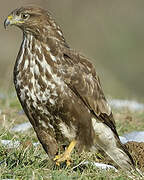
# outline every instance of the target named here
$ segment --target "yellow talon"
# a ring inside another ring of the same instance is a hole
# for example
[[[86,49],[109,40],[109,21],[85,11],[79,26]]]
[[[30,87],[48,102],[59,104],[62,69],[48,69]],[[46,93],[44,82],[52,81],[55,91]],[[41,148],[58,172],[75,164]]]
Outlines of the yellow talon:
[[[70,166],[71,163],[70,160],[67,160],[66,162],[67,166]]]
[[[54,161],[58,160],[61,156],[62,155],[56,155],[54,159],[53,158]]]
[[[60,166],[60,163],[58,162],[55,163],[57,164],[55,165]]]
[[[60,166],[60,163],[66,161],[67,166],[69,166],[71,164],[70,161],[70,157],[71,153],[75,146],[77,142],[76,140],[73,140],[63,154],[57,155],[55,156],[54,161],[56,161],[56,165],[59,166]]]

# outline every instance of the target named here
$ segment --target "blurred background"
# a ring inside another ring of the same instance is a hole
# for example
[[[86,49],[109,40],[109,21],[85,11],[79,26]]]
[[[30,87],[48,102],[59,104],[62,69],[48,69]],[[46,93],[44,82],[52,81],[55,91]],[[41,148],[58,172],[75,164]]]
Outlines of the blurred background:
[[[57,23],[61,26],[68,44],[73,48],[78,50],[86,56],[92,59],[99,74],[105,94],[114,98],[133,99],[144,101],[143,91],[144,92],[144,0],[108,0],[95,0],[91,1],[85,0],[22,0],[6,0],[0,2],[0,92],[3,93],[13,90],[13,68],[15,61],[22,39],[22,33],[19,29],[12,27],[4,31],[3,22],[9,13],[13,10],[23,5],[34,5],[43,7],[51,12],[55,18]]]

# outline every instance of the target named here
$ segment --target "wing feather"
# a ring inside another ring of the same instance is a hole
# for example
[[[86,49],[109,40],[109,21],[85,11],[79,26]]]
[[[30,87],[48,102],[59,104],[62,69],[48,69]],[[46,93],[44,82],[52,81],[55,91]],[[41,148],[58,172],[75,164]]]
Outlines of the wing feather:
[[[99,78],[95,70],[94,66],[88,59],[81,55],[77,53],[73,50],[68,48],[63,48],[63,56],[67,65],[65,65],[65,68],[67,68],[67,74],[65,78],[64,77],[65,82],[68,86],[84,103],[93,114],[100,120],[109,126],[114,132],[117,135],[115,124],[115,122],[112,114],[111,109],[107,102],[103,92]]]

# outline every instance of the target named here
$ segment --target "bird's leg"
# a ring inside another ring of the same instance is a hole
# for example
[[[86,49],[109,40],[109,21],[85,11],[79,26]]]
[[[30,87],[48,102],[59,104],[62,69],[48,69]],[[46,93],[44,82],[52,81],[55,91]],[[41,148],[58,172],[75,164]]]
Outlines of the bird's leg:
[[[73,140],[69,145],[68,147],[63,154],[57,155],[55,156],[54,161],[56,161],[56,165],[58,165],[59,166],[61,162],[67,161],[66,162],[67,166],[71,165],[70,164],[70,157],[71,153],[75,146],[77,142],[76,140]]]

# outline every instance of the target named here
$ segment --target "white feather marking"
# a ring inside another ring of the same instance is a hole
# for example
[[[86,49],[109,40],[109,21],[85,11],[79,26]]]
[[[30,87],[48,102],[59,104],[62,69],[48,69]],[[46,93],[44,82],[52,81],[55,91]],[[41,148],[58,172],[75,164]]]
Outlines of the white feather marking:
[[[32,49],[32,41],[31,41],[33,37],[31,36],[33,35],[29,35],[26,39],[26,47],[28,52],[30,56],[30,60],[34,59],[33,58]]]
[[[37,56],[36,55],[36,60],[40,63],[42,67],[44,72],[46,71],[46,68],[47,70],[51,75],[52,73],[52,71],[50,66],[47,62],[44,56],[44,54],[41,62]]]
[[[42,120],[41,123],[42,127],[46,128],[47,130],[48,127],[45,121]]]
[[[51,95],[56,96],[58,96],[57,92],[55,91],[57,90],[53,91]]]
[[[46,109],[45,110],[42,106],[43,110],[43,113],[47,115],[50,115],[49,111]]]
[[[29,60],[27,59],[26,58],[25,63],[23,69],[26,70],[27,69],[29,64]]]
[[[39,44],[38,46],[36,42],[35,49],[39,49],[38,50],[41,55],[42,50],[41,52],[41,46]]]
[[[23,59],[23,57],[25,49],[24,47],[26,42],[26,38],[24,38],[22,46],[22,50],[21,55],[18,62],[18,67],[20,65]]]
[[[55,84],[50,82],[50,81],[47,80],[46,76],[42,76],[42,80],[47,84],[47,86],[53,89],[57,86]]]
[[[48,125],[51,129],[55,129],[54,128],[49,122]]]
[[[24,50],[26,46],[27,48],[27,50],[30,56],[30,61],[26,60],[24,64],[24,69],[27,69],[29,65],[30,67],[30,71],[32,74],[30,81],[33,85],[33,87],[30,91],[29,88],[27,86],[22,90],[21,91],[21,99],[24,100],[26,95],[30,98],[28,99],[33,99],[33,106],[36,107],[37,105],[37,99],[42,102],[43,100],[43,103],[48,100],[52,105],[55,105],[55,100],[50,97],[53,96],[57,97],[58,95],[55,89],[57,84],[61,87],[61,91],[65,90],[64,89],[65,83],[61,80],[62,79],[55,74],[54,74],[52,69],[50,65],[47,62],[44,55],[43,56],[42,60],[39,60],[38,56],[31,53],[32,47],[32,42],[33,38],[34,37],[30,36],[26,39],[25,37],[23,44],[23,48],[22,53],[20,59],[23,60]],[[34,74],[40,75],[39,67],[38,66],[35,62],[36,61],[38,61],[40,64],[44,72],[46,72],[46,71],[51,75],[53,80],[52,81],[48,81],[46,75],[42,76],[42,80],[46,83],[47,87],[49,87],[54,90],[51,93],[49,88],[46,88],[43,94],[39,93],[41,87],[40,86],[38,82],[38,80],[36,80]],[[41,55],[42,49],[41,45],[37,45],[37,43],[36,42],[35,49],[39,49],[38,50]],[[50,55],[52,60],[55,61],[57,60],[56,57],[51,54]],[[45,46],[46,50],[50,52],[50,48],[47,46]],[[41,110],[45,113],[42,107]],[[54,81],[54,83],[51,82]],[[20,85],[20,80],[19,83]]]
[[[33,41],[32,43],[33,37],[31,34],[30,36],[29,40],[30,38],[29,44],[30,42],[30,53],[32,49],[32,45]]]
[[[31,79],[32,80],[30,80],[33,85],[35,84],[35,79],[33,75]]]
[[[42,101],[47,101],[48,98],[45,94],[44,92],[41,98]]]
[[[53,90],[56,86],[56,85],[49,82],[48,85],[49,83],[51,87]]]
[[[34,90],[33,88],[30,93],[31,97],[34,101],[37,101]]]
[[[40,92],[40,88],[41,88],[38,82],[38,80],[35,80],[35,85],[37,88],[39,94]]]
[[[22,89],[20,89],[20,96],[22,101],[24,101],[25,100],[26,90],[30,90],[29,89],[27,85]],[[27,94],[29,97],[29,92]]]
[[[60,77],[59,77],[55,74],[53,74],[53,78],[55,82],[59,85],[63,85],[64,84]]]
[[[49,102],[53,105],[55,105],[55,101],[53,99],[49,98]]]
[[[44,81],[47,85],[48,81],[45,75],[41,77],[43,81]]]
[[[46,89],[45,92],[45,93],[47,97],[50,93],[50,89]]]
[[[59,30],[57,30],[58,34],[61,36],[63,36],[62,32]]]
[[[38,75],[40,74],[39,69],[37,64],[35,64],[34,69],[35,74]]]
[[[70,128],[69,126],[68,126],[63,122],[62,121],[59,125],[61,131],[63,135],[69,139],[70,140],[71,140],[75,139],[76,135],[76,131],[75,127],[71,124]]]
[[[49,51],[50,51],[50,48],[47,46],[45,46],[46,50]]]
[[[20,97],[23,102],[25,99],[25,89],[21,89]]]
[[[43,107],[41,106],[37,106],[37,109],[41,111],[42,113],[43,111]]]
[[[40,33],[40,31],[37,27],[36,30],[36,31]]]
[[[35,101],[31,104],[33,104],[33,107],[37,108],[38,107],[36,101]]]
[[[57,61],[55,56],[53,56],[50,52],[50,56],[51,58],[55,63]]]
[[[46,61],[44,55],[43,56],[43,61],[41,62],[38,60],[43,68],[43,69],[48,71],[49,73],[50,74],[51,74],[53,79],[55,82],[56,83],[61,86],[61,90],[63,91],[64,90],[63,86],[65,85],[63,81],[62,81],[60,77],[59,77],[55,74],[53,73],[51,67]],[[46,76],[45,78],[42,79],[45,80],[46,83],[48,83],[47,80]]]
[[[26,40],[27,45],[26,46],[28,49],[29,45],[29,36]]]

